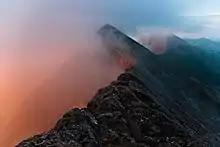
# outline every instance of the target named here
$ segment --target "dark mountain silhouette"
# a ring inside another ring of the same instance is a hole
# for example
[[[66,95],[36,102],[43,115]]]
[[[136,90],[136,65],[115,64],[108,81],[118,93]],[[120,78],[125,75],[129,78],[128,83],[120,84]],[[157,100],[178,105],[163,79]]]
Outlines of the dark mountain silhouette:
[[[103,30],[108,30],[105,35],[115,33],[118,38],[127,38],[125,39],[118,39],[126,42],[120,44],[129,44],[129,50],[136,58],[138,63],[135,68],[137,72],[142,79],[143,83],[156,95],[159,95],[156,100],[159,104],[163,105],[165,109],[172,112],[176,119],[181,120],[181,124],[184,125],[195,135],[201,137],[207,136],[214,139],[208,135],[214,136],[220,132],[219,121],[220,116],[219,90],[219,85],[220,83],[219,74],[205,63],[206,57],[206,53],[191,45],[185,41],[178,37],[173,35],[168,38],[168,43],[166,52],[160,55],[155,55],[142,46],[134,42],[134,40],[130,39],[121,32],[116,30],[115,28],[107,25]],[[115,40],[111,42],[115,45]]]
[[[81,147],[109,147],[107,146],[116,147],[143,147],[147,146],[152,147],[161,147],[159,146],[167,147],[171,146],[194,147],[207,146],[206,140],[196,140],[189,135],[180,125],[170,119],[162,110],[160,106],[155,103],[154,96],[131,71],[126,71],[126,73],[119,76],[119,78],[106,87],[99,90],[92,100],[88,103],[87,108],[81,109],[75,108],[66,113],[57,123],[55,127],[46,133],[35,136],[21,142],[17,147],[33,146],[54,146],[58,147],[60,146],[64,147],[68,146]]]
[[[29,144],[33,144],[47,137],[43,145],[49,144],[54,137],[54,142],[60,145],[91,146],[105,146],[109,145],[114,146],[142,146],[173,146],[207,146],[218,147],[220,144],[220,136],[219,138],[220,129],[219,125],[220,121],[219,86],[219,75],[204,62],[206,56],[204,52],[175,36],[168,37],[168,47],[165,53],[160,55],[156,55],[112,26],[107,25],[100,29],[98,33],[109,50],[116,57],[119,55],[126,60],[135,58],[136,62],[130,71],[119,77],[118,81],[99,91],[92,101],[88,104],[87,109],[74,109],[65,115],[50,132],[34,137],[23,142],[17,146],[21,147]],[[148,123],[157,125],[152,128],[152,134],[146,133],[150,130]],[[77,127],[84,131],[73,132]],[[159,141],[158,143],[154,142],[156,137]],[[161,129],[167,127],[168,130]],[[158,112],[156,114],[150,112]]]

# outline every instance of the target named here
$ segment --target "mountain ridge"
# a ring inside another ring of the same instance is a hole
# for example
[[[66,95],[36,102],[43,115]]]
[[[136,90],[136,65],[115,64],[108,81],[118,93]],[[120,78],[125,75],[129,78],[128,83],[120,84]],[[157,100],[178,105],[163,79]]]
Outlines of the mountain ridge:
[[[153,96],[150,100],[156,108],[156,110],[163,112],[164,114],[182,128],[186,134],[196,140],[194,143],[208,143],[207,146],[218,147],[220,142],[220,128],[218,124],[220,123],[220,116],[219,104],[214,100],[217,96],[210,94],[211,90],[209,88],[215,88],[216,84],[211,77],[206,76],[210,74],[216,74],[211,72],[203,62],[200,57],[196,56],[201,54],[197,52],[197,48],[192,46],[178,38],[171,40],[171,49],[161,55],[156,55],[114,27],[108,25],[103,27],[100,36],[103,40],[104,43],[110,50],[114,50],[116,56],[120,54],[133,57],[137,60],[137,64],[134,65],[131,70],[132,76],[128,76],[130,72],[123,74],[117,79],[122,81],[121,86],[124,88],[117,87],[117,82],[113,82],[112,86],[106,87],[106,90],[100,90],[92,101],[96,101],[96,98],[103,102],[96,105],[88,105],[88,107],[98,110],[104,106],[106,106],[100,112],[92,110],[97,117],[105,110],[107,110],[107,114],[99,116],[111,117],[113,110],[108,106],[115,105],[118,107],[129,105],[128,111],[139,106],[137,103],[127,103],[126,101],[136,94],[139,95],[139,100],[146,104],[150,103],[148,96]],[[34,143],[34,141],[48,135],[48,140],[50,143],[50,135],[58,137],[55,142],[67,143],[63,140],[60,140],[59,136],[69,131],[67,126],[68,122],[78,122],[75,116],[76,113],[80,115],[90,115],[84,113],[86,110],[75,109],[74,112],[66,115],[70,119],[61,119],[58,124],[62,126],[59,134],[55,134],[57,126],[49,132],[32,138],[21,143],[19,147],[28,144]],[[124,91],[124,95],[118,95],[120,100],[120,98],[126,98],[124,102],[120,103],[113,101],[118,98],[113,96]],[[96,127],[99,133],[102,129],[103,126],[106,130],[105,131],[113,133],[111,128],[109,128],[104,125]],[[69,143],[75,143],[74,137],[72,135],[72,140],[67,141]],[[102,137],[98,138],[97,143],[103,143]],[[142,112],[138,111],[137,115],[146,116]],[[100,121],[104,124],[109,122],[106,119]],[[124,127],[115,129],[123,132]],[[86,142],[92,143],[91,146],[95,143],[87,140]],[[142,88],[136,88],[140,83]],[[131,123],[127,116],[125,120],[130,122]],[[113,138],[109,137],[106,141],[112,142],[108,140]],[[136,91],[130,91],[128,87]],[[143,93],[147,93],[147,96],[143,96]],[[175,47],[172,49],[173,41]],[[196,64],[191,65],[194,60]],[[156,121],[160,118],[156,116]],[[197,145],[198,146],[204,146],[204,144]],[[143,88],[148,90],[141,91]],[[165,137],[168,134],[163,133]],[[145,142],[146,145],[151,142]],[[111,96],[107,97],[109,93]],[[170,143],[169,140],[167,146]],[[149,122],[153,119],[151,118]]]

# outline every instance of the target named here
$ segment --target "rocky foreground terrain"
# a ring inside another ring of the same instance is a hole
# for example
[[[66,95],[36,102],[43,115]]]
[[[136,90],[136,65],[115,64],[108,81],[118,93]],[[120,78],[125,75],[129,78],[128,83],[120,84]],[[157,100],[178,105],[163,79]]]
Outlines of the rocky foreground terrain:
[[[142,83],[137,77],[132,74],[132,71],[127,71],[108,86],[99,90],[90,103],[88,103],[87,108],[80,109],[75,108],[66,113],[57,123],[55,127],[48,132],[35,136],[23,141],[15,147],[205,147],[209,145],[204,140],[200,139],[196,139],[189,135],[185,130],[178,122],[173,120],[170,116],[162,111],[161,107],[154,102],[154,96]],[[142,101],[144,98],[145,102]]]

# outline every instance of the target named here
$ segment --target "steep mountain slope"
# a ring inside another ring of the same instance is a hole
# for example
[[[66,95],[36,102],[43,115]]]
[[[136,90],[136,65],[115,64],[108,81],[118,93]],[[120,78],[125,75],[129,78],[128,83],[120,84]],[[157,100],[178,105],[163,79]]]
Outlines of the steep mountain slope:
[[[218,97],[220,77],[218,73],[203,62],[207,59],[205,53],[197,48],[192,46],[185,41],[175,36],[168,37],[168,47],[166,52],[160,55],[155,55],[142,46],[136,43],[121,32],[116,30],[115,28],[107,25],[103,30],[109,30],[105,32],[105,36],[112,35],[112,32],[115,32],[116,36],[120,36],[120,40],[121,44],[128,44],[129,46],[128,50],[136,59],[138,64],[135,67],[137,76],[141,78],[146,87],[147,87],[157,96],[156,101],[166,109],[163,111],[169,111],[176,119],[181,121],[181,124],[185,126],[192,134],[200,138],[205,137],[210,138],[210,141],[214,139],[220,131],[220,127],[218,125],[220,120],[219,111],[220,113],[219,95]],[[115,44],[114,40],[111,44]]]
[[[20,146],[35,146],[36,142],[46,137],[45,141],[43,145],[51,143],[52,139],[61,146],[67,145],[84,146],[105,146],[109,145],[116,146],[168,146],[205,146],[218,147],[220,144],[220,136],[219,138],[220,129],[219,125],[220,121],[220,106],[218,96],[219,76],[203,62],[204,58],[202,58],[204,53],[174,35],[168,38],[168,50],[163,54],[157,56],[144,47],[128,37],[126,35],[110,25],[106,25],[98,32],[111,53],[125,59],[135,58],[136,62],[133,66],[131,71],[119,77],[118,81],[113,83],[104,90],[99,91],[92,101],[88,105],[88,109],[74,110],[64,116],[58,123],[56,127],[49,132],[32,138],[21,143]],[[147,124],[159,124],[164,121],[169,130],[168,132],[159,126],[153,126],[153,134],[148,134],[150,129]],[[176,132],[184,132],[178,135],[180,142],[175,139]],[[159,135],[159,143],[151,142]],[[72,131],[77,127],[81,128],[81,131],[77,132]],[[129,119],[133,116],[139,120]],[[172,138],[168,137],[170,129]],[[174,124],[180,129],[176,130]],[[119,128],[115,124],[120,123]],[[188,137],[190,141],[184,140]],[[147,106],[142,108],[142,104]],[[105,137],[106,132],[110,132]],[[135,111],[134,116],[131,112]],[[86,132],[81,134],[82,130]],[[127,109],[119,109],[121,107]],[[158,112],[156,114],[150,112]],[[80,121],[82,117],[84,121]]]
[[[204,140],[195,140],[178,124],[170,119],[161,109],[161,107],[154,102],[154,95],[144,87],[136,76],[132,74],[132,71],[128,71],[119,77],[117,81],[113,82],[108,86],[99,90],[91,102],[87,106],[87,108],[81,109],[73,109],[65,114],[57,123],[53,129],[46,133],[32,137],[20,143],[17,147],[54,146],[58,147],[60,146],[65,147],[69,146],[78,147],[153,147],[167,147],[171,146],[192,147],[208,146]],[[141,101],[143,98],[145,102]]]

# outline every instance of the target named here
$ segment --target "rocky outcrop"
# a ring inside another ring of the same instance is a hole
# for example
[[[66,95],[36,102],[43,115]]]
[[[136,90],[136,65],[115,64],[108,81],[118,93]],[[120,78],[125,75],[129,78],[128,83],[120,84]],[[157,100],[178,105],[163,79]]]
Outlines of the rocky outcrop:
[[[90,103],[88,103],[87,108],[80,109],[75,108],[66,113],[57,123],[55,127],[48,132],[35,136],[23,141],[15,147],[91,147],[204,147],[209,145],[205,143],[205,141],[196,139],[189,135],[182,126],[168,114],[166,114],[154,100],[154,96],[131,71],[127,71],[118,78],[117,81],[112,82],[109,86],[99,90]]]

